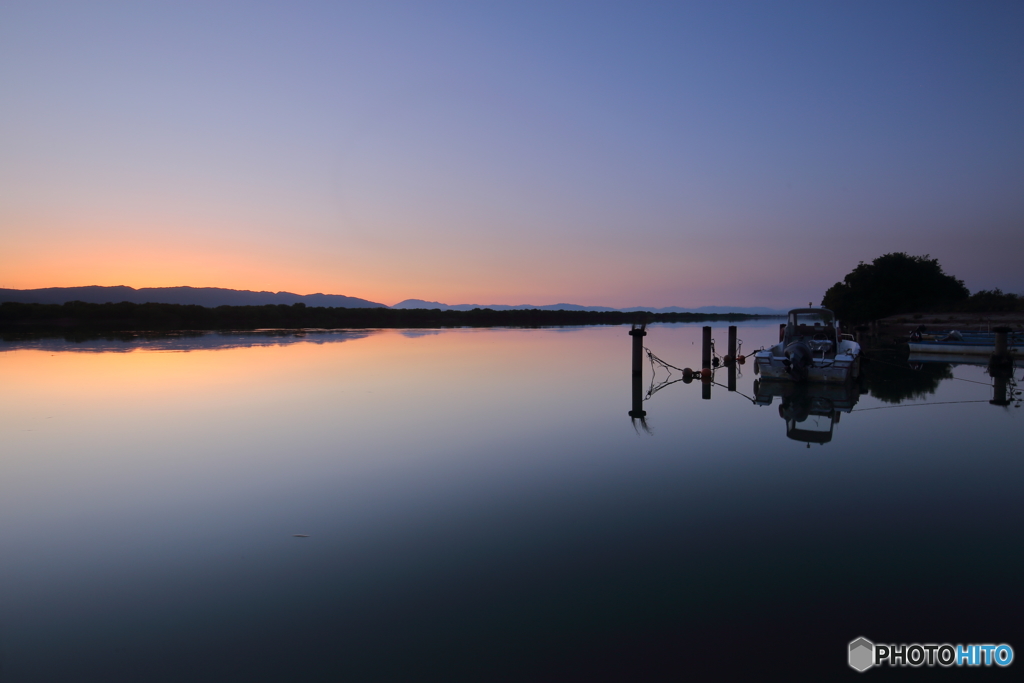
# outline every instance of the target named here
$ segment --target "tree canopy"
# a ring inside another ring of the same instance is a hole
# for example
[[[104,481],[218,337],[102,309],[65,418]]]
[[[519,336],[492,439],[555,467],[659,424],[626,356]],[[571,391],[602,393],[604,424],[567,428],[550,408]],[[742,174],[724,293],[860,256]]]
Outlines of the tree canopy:
[[[945,307],[954,307],[969,297],[969,291],[962,281],[944,272],[937,259],[932,259],[927,256],[911,256],[901,251],[877,257],[871,264],[862,262],[841,281],[829,288],[823,297],[822,305],[834,311],[839,319],[854,323],[861,323],[903,313],[933,310]]]

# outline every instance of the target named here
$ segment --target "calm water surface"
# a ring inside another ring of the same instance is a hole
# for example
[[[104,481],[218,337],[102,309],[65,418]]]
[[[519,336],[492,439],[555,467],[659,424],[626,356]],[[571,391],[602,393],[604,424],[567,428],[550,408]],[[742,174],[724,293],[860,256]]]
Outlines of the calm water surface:
[[[706,401],[699,382],[667,385],[644,403],[648,425],[631,422],[630,339],[622,327],[531,330],[384,331],[293,336],[225,335],[136,341],[0,343],[0,681],[528,681],[789,679],[822,681],[847,676],[846,643],[860,635],[878,642],[1010,643],[1024,657],[1024,458],[1022,409],[992,405],[992,381],[982,367],[872,363],[853,392],[792,396],[760,385],[747,364],[731,393],[721,369]],[[657,355],[680,367],[700,364],[700,325],[654,326],[645,341]],[[773,342],[778,322],[739,328],[746,352]],[[673,377],[646,367],[642,390]],[[922,671],[877,670],[864,675],[926,674]],[[720,351],[726,327],[715,326]]]

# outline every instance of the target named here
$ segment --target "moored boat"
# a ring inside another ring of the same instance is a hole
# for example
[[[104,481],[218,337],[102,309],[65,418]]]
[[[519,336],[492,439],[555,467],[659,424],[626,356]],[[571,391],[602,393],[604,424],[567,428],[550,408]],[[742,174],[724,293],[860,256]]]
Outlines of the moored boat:
[[[802,382],[844,382],[859,375],[861,359],[861,347],[856,341],[841,334],[833,312],[823,308],[803,308],[790,310],[781,341],[773,347],[755,352],[755,370],[762,378]]]
[[[909,351],[913,354],[989,355],[994,354],[996,349],[996,340],[994,332],[961,332],[953,330],[945,333],[928,335],[920,332],[913,333],[908,342]],[[1024,350],[1024,334],[1018,333],[1007,333],[1007,351],[1011,354],[1021,354]]]

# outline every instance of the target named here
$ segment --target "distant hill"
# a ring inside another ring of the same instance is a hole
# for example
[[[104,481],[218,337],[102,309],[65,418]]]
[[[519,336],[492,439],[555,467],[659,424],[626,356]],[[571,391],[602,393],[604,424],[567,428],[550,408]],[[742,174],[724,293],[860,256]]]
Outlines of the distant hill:
[[[69,301],[82,301],[88,303],[157,303],[198,305],[206,307],[215,307],[225,305],[236,306],[303,303],[307,306],[357,308],[388,308],[384,305],[359,298],[340,295],[317,294],[301,295],[288,292],[278,292],[239,290],[216,288],[173,287],[137,289],[125,286],[87,286],[78,287],[32,289],[28,290],[0,289],[0,302],[10,301],[24,303],[62,304]]]
[[[438,309],[443,310],[466,311],[477,309],[489,309],[497,311],[506,310],[556,310],[579,311],[614,311],[618,309],[606,307],[594,306],[589,307],[569,303],[540,306],[527,304],[515,305],[479,304],[464,304],[450,305],[438,302],[427,301],[418,299],[407,299],[391,307],[397,309]]]
[[[666,307],[662,308],[650,307],[635,307],[620,309],[596,306],[585,306],[567,303],[539,306],[526,304],[518,305],[497,305],[463,304],[453,305],[417,299],[407,299],[391,307],[398,309],[433,309],[463,311],[488,308],[492,310],[522,310],[526,309],[580,311],[619,311],[628,312],[647,311],[657,313],[687,313],[716,314],[737,313],[755,315],[783,315],[788,312],[764,307],[747,307],[707,306],[696,308]]]
[[[638,311],[663,312],[666,313],[690,313],[713,314],[740,313],[754,315],[786,315],[788,310],[773,309],[765,307],[716,306],[706,306],[695,308],[684,308],[673,306],[672,307],[652,308],[632,307],[634,308],[619,309],[627,312]]]

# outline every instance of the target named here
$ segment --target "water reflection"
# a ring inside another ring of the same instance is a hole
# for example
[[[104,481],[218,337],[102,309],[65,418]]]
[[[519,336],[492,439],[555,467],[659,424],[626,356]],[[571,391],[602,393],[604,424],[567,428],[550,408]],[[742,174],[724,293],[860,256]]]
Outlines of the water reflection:
[[[770,660],[791,680],[835,680],[848,671],[843,649],[853,636],[905,638],[1017,641],[1024,555],[1010,539],[1024,536],[1024,461],[1018,454],[1024,411],[990,406],[992,387],[983,367],[962,366],[921,402],[888,403],[864,393],[834,433],[825,458],[790,457],[804,443],[787,439],[778,404],[795,418],[816,409],[780,395],[768,409],[757,409],[751,364],[735,366],[735,393],[726,366],[647,396],[648,364],[626,403],[627,327],[562,330],[452,330],[414,338],[391,329],[340,344],[266,338],[267,345],[180,353],[144,348],[132,353],[85,353],[20,349],[0,356],[0,658],[10,681],[444,681],[761,680]],[[701,363],[699,326],[648,326],[649,344],[678,365]],[[773,341],[778,331],[767,325],[740,328],[749,348]],[[870,529],[870,542],[851,543],[850,529]],[[971,538],[968,550],[950,552],[950,538]],[[633,406],[640,436],[623,422]]]
[[[909,367],[918,372],[927,372],[931,369],[943,365],[947,367],[951,378],[953,368],[960,366],[984,366],[992,380],[992,397],[991,404],[1004,407],[1012,405],[1020,408],[1022,392],[1017,389],[1017,381],[1014,375],[1014,371],[1024,366],[1024,360],[1018,359],[1002,363],[994,363],[983,356],[960,354],[918,354],[910,353],[907,362]]]
[[[758,406],[771,405],[775,397],[780,397],[779,416],[786,422],[786,437],[806,443],[809,448],[812,443],[825,444],[832,440],[835,427],[839,422],[841,413],[850,413],[860,398],[860,387],[849,384],[836,385],[830,384],[800,384],[789,382],[754,380],[755,402]]]
[[[876,351],[870,356],[865,356],[861,375],[843,384],[799,383],[755,378],[751,397],[736,389],[743,374],[743,356],[719,358],[714,352],[713,343],[700,371],[671,364],[645,347],[650,366],[650,381],[645,394],[637,370],[637,340],[634,336],[631,416],[635,430],[651,434],[645,407],[658,393],[677,384],[700,384],[701,399],[710,400],[714,386],[725,388],[730,399],[745,399],[758,406],[771,405],[776,397],[780,398],[779,415],[786,423],[785,435],[790,439],[809,445],[831,443],[842,414],[853,412],[862,395],[868,395],[892,407],[908,405],[930,405],[926,400],[936,393],[943,382],[964,379],[954,376],[953,369],[959,365],[984,366],[991,381],[991,404],[1004,407],[1021,405],[1022,393],[1017,387],[1014,371],[1024,365],[1021,359],[1012,364],[992,365],[985,357],[913,354],[908,358],[904,350]],[[978,403],[979,398],[951,403]],[[724,385],[718,380],[721,373],[726,375]],[[974,380],[964,380],[976,384],[990,384]],[[941,401],[934,404],[949,405],[950,401]],[[704,337],[709,337],[709,328],[705,328]]]
[[[129,332],[98,335],[72,335],[61,338],[36,335],[4,335],[0,340],[0,352],[28,350],[59,352],[125,353],[139,350],[150,351],[181,351],[218,350],[287,345],[297,343],[337,343],[365,338],[380,331],[377,330],[268,330],[203,332],[187,331],[168,333]],[[438,333],[435,331],[405,331],[403,336],[412,337]]]
[[[912,364],[907,362],[905,353],[894,351],[885,353],[877,352],[866,358],[862,368],[861,380],[866,389],[873,397],[890,404],[898,404],[905,401],[923,399],[935,393],[942,381],[953,378],[951,365],[946,362],[928,362]]]

